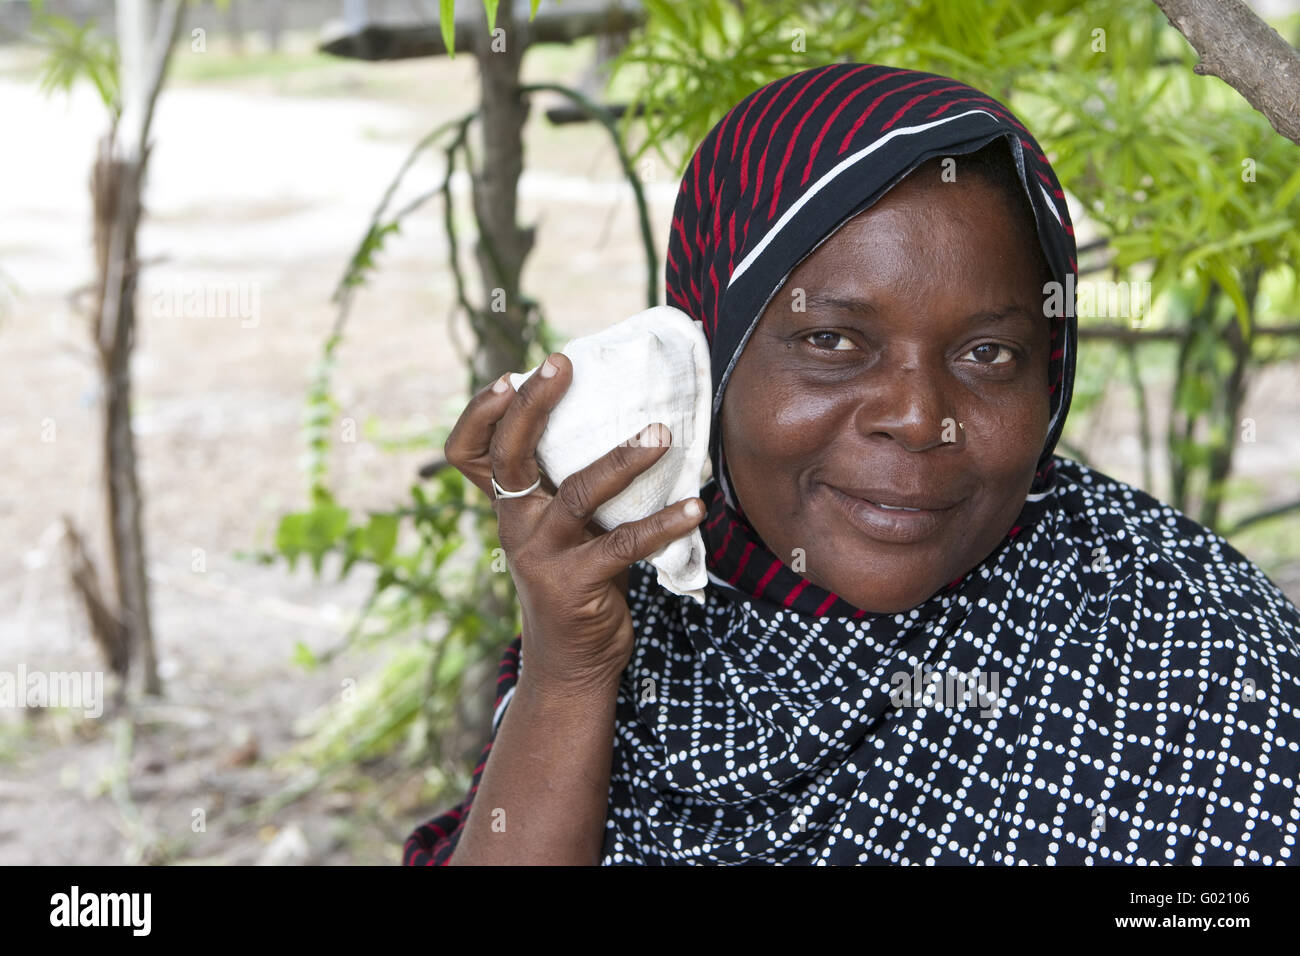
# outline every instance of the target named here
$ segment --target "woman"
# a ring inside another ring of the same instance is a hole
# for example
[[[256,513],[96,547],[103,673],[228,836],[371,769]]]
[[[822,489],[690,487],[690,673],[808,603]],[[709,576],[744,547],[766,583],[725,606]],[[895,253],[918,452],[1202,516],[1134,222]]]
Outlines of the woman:
[[[405,845],[404,863],[1281,863],[1293,860],[1300,812],[1300,612],[1257,567],[1212,532],[1139,490],[1053,453],[1070,404],[1077,343],[1072,301],[1076,245],[1061,187],[1035,140],[1000,102],[945,77],[864,64],[831,64],[765,85],[734,107],[701,143],[682,181],[668,251],[667,300],[702,323],[710,343],[715,398],[703,519],[685,501],[602,535],[591,514],[663,453],[659,447],[619,447],[559,488],[540,490],[532,449],[573,374],[565,355],[552,356],[553,374],[474,397],[447,442],[448,459],[492,495],[525,623],[502,660],[493,730],[466,801],[415,830]],[[711,576],[704,606],[659,588],[645,557],[701,524]]]

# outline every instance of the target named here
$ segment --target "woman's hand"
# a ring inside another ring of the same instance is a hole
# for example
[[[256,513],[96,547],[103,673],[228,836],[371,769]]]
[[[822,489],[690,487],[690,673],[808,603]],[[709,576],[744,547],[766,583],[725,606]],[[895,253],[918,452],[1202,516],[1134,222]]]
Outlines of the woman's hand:
[[[630,658],[634,634],[626,596],[628,567],[693,531],[706,512],[699,497],[675,503],[653,514],[604,532],[592,520],[597,508],[626,488],[663,455],[671,439],[667,427],[658,422],[554,487],[543,477],[543,487],[523,497],[496,499],[490,482],[492,474],[504,489],[528,488],[541,474],[534,454],[551,412],[570,386],[573,365],[559,352],[547,358],[556,371],[547,378],[545,364],[515,392],[504,375],[505,390],[497,392],[489,385],[474,396],[449,435],[444,451],[447,460],[490,496],[498,519],[499,533],[523,612],[524,658],[538,685],[563,693],[616,682]]]

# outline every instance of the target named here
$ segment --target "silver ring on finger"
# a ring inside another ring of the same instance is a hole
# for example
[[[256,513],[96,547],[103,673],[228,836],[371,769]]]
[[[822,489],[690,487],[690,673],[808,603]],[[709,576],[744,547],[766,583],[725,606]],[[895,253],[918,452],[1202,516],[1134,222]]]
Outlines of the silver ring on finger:
[[[517,498],[526,496],[537,490],[540,486],[541,482],[541,475],[540,471],[537,480],[527,488],[521,491],[509,491],[501,487],[495,478],[494,473],[491,477],[491,483],[497,498]]]

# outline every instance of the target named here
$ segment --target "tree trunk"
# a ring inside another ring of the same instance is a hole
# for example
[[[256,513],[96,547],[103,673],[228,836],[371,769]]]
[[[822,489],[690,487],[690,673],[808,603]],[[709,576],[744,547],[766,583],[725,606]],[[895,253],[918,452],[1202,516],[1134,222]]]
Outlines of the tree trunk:
[[[520,64],[528,42],[525,25],[516,16],[514,0],[501,0],[494,24],[505,33],[494,40],[488,32],[485,18],[480,20],[473,49],[480,75],[481,165],[470,170],[473,206],[479,234],[474,246],[484,298],[469,318],[478,343],[471,364],[471,391],[475,391],[504,372],[524,369],[527,355],[529,310],[519,290],[523,264],[534,243],[534,228],[520,228],[517,222],[518,184],[523,165],[523,130],[528,114],[528,102],[519,95]],[[473,757],[490,732],[492,711],[479,703],[491,697],[490,685],[495,682],[495,667],[488,667],[483,674],[484,684],[471,693],[468,720]],[[490,588],[484,599],[483,615],[498,621],[514,617],[514,602],[503,598]]]
[[[528,115],[528,104],[519,94],[520,63],[528,40],[516,17],[513,0],[502,0],[497,11],[496,24],[505,34],[496,39],[489,35],[484,21],[474,49],[480,75],[480,122],[482,133],[482,162],[479,170],[471,170],[473,203],[479,234],[474,246],[485,298],[482,307],[469,317],[479,344],[473,357],[471,389],[475,391],[504,372],[524,369],[528,311],[519,291],[523,263],[534,243],[534,229],[517,226],[517,190],[523,164],[522,131]]]
[[[1183,447],[1195,437],[1197,418],[1188,414],[1180,407],[1179,397],[1187,382],[1200,374],[1201,370],[1196,366],[1193,355],[1198,351],[1199,339],[1213,334],[1213,324],[1220,297],[1220,289],[1217,283],[1211,285],[1205,303],[1190,319],[1186,336],[1182,339],[1175,365],[1175,377],[1168,423],[1167,438],[1170,474],[1170,505],[1190,515],[1193,509],[1191,501],[1191,485],[1192,471],[1185,462]]]
[[[152,117],[181,22],[182,0],[118,0],[115,11],[117,31],[121,111],[100,143],[91,178],[97,282],[97,303],[93,331],[103,387],[102,438],[104,494],[111,587],[117,601],[116,616],[126,633],[130,659],[139,661],[139,680],[144,694],[161,695],[151,623],[140,491],[131,421],[130,355],[135,343],[135,298],[138,273],[136,242],[141,213],[142,187],[150,153],[148,143]]]
[[[100,650],[106,665],[115,678],[113,693],[113,706],[118,709],[126,703],[126,685],[130,659],[130,635],[115,610],[116,602],[105,598],[96,568],[91,559],[82,535],[70,515],[64,513],[63,518],[65,547],[69,569],[69,582],[73,592],[79,596],[86,611],[88,628],[92,638]]]
[[[1224,336],[1233,356],[1232,370],[1218,395],[1222,411],[1221,420],[1226,427],[1225,442],[1213,450],[1209,465],[1206,493],[1200,517],[1201,524],[1217,530],[1224,500],[1225,483],[1231,474],[1240,432],[1241,414],[1250,385],[1253,350],[1255,304],[1263,269],[1257,268],[1248,273],[1243,284],[1243,296],[1251,311],[1248,317],[1252,340],[1246,340],[1242,335],[1238,315],[1232,315]]]
[[[130,354],[135,340],[136,237],[141,211],[140,198],[142,169],[146,156],[137,161],[114,156],[115,130],[103,138],[92,178],[95,247],[98,272],[98,351],[103,388],[102,419],[103,476],[112,588],[117,597],[119,615],[129,635],[130,657],[139,661],[142,688],[146,694],[161,695],[152,634],[139,487],[131,420]]]

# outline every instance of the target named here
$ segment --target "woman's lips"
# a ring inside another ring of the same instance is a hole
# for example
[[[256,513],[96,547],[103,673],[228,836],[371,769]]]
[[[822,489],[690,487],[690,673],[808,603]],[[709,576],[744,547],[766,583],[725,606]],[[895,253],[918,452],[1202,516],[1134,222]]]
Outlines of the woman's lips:
[[[882,507],[870,501],[855,497],[832,486],[827,485],[831,495],[852,526],[867,536],[884,542],[904,544],[913,543],[927,538],[942,527],[956,506],[941,509],[907,510]]]

